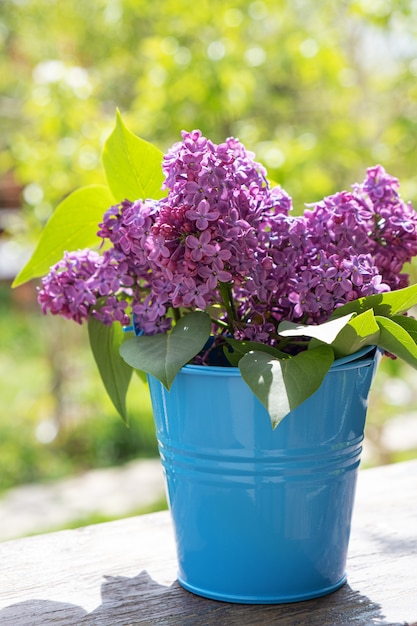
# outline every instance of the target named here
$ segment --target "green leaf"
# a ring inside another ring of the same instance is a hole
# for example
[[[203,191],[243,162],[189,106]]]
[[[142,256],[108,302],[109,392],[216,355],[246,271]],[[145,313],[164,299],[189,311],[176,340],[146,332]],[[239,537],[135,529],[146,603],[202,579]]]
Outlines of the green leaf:
[[[417,305],[417,284],[402,289],[368,296],[349,302],[335,310],[332,315],[331,319],[337,318],[348,313],[361,313],[369,309],[373,309],[376,315],[391,317],[397,314],[402,313]]]
[[[377,316],[376,320],[380,329],[380,336],[378,344],[381,348],[393,354],[402,359],[417,370],[417,345],[406,329],[396,322],[388,318]]]
[[[281,322],[278,327],[278,334],[284,337],[294,337],[301,336],[314,338],[326,344],[331,344],[340,332],[351,319],[354,313],[350,313],[345,316],[316,325],[308,325],[298,324],[288,321]]]
[[[125,342],[120,349],[121,356],[128,364],[149,374],[160,380],[168,390],[179,370],[202,350],[210,336],[211,328],[211,318],[206,312],[192,312],[181,318],[170,333],[136,337]]]
[[[120,202],[126,199],[132,200],[151,198],[155,199],[162,198],[166,193],[161,189],[164,178],[162,170],[163,153],[153,145],[136,136],[124,125],[119,111],[117,111],[116,126],[106,141],[103,149],[102,160],[108,184],[116,200]]]
[[[105,211],[115,202],[107,186],[99,185],[91,185],[75,191],[61,202],[49,219],[43,230],[37,245],[29,261],[20,272],[13,283],[14,288],[34,278],[47,274],[51,266],[61,259],[65,251],[81,249],[98,245],[101,240],[97,235],[98,225],[102,219]]]
[[[394,316],[391,319],[405,329],[417,344],[417,320],[414,318],[402,315]]]
[[[135,369],[134,370],[134,371],[137,376],[142,383],[147,384],[147,377],[146,373],[141,370]]]
[[[126,395],[133,370],[121,357],[119,351],[125,336],[122,328],[119,323],[114,323],[109,327],[92,317],[89,317],[88,328],[90,346],[105,388],[114,406],[119,413],[123,420],[127,423],[128,419],[126,408]]]
[[[275,428],[289,412],[293,410],[314,393],[320,386],[334,359],[333,349],[326,345],[322,345],[300,353],[296,356],[286,359],[275,359],[262,352],[250,352],[243,356],[239,363],[239,367],[244,380],[268,411],[271,419],[272,427]]]
[[[243,355],[251,351],[259,351],[264,352],[276,358],[286,358],[288,355],[268,345],[252,341],[240,341],[229,338],[225,338],[227,343],[233,348],[233,352],[228,351],[227,347],[225,347],[224,352],[231,365],[237,366]]]
[[[365,346],[378,344],[380,330],[374,316],[373,310],[369,309],[351,319],[348,324],[344,326],[332,344],[336,358],[353,354]]]

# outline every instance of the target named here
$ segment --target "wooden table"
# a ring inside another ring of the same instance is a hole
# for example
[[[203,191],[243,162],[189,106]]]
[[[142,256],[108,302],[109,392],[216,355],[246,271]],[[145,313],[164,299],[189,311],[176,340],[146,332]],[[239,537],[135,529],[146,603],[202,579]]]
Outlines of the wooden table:
[[[295,604],[262,606],[238,605],[207,600],[193,595],[182,589],[176,581],[175,554],[169,515],[165,512],[73,530],[60,532],[7,542],[0,545],[0,626],[46,626],[50,624],[102,626],[165,625],[180,626],[275,625],[286,626],[393,625],[417,623],[417,460],[401,464],[360,471],[348,566],[348,583],[338,591],[324,598]]]

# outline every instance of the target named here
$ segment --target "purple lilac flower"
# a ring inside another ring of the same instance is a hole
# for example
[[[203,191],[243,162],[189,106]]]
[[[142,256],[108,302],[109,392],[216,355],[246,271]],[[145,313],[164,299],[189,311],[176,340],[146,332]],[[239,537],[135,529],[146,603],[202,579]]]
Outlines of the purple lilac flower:
[[[195,222],[196,227],[201,231],[207,229],[210,221],[215,221],[219,216],[219,211],[213,210],[209,203],[207,199],[202,199],[198,204],[195,209],[190,209],[185,213],[186,217]]]
[[[119,292],[120,286],[118,270],[107,262],[107,258],[87,249],[75,252],[66,252],[63,259],[53,266],[47,276],[42,279],[42,286],[38,292],[38,300],[44,313],[50,312],[55,315],[57,314],[80,323],[88,319],[90,313],[105,323],[110,325],[115,319],[123,324],[129,324],[129,318],[125,311],[127,303],[114,297],[114,292]],[[110,296],[102,310],[96,306],[99,298],[104,296]]]
[[[166,177],[164,186],[169,190],[168,196],[154,206],[155,210],[148,213],[152,223],[146,225],[148,231],[145,235],[141,229],[131,235],[124,215],[128,214],[133,224],[138,225],[140,220],[131,216],[136,211],[147,215],[147,202],[121,205],[118,215],[112,210],[106,218],[108,223],[102,226],[101,234],[110,239],[115,247],[126,256],[126,262],[133,272],[138,272],[137,258],[146,256],[146,272],[139,275],[142,280],[142,295],[136,290],[133,307],[138,324],[143,314],[141,307],[134,305],[148,293],[152,294],[154,280],[171,284],[171,289],[165,290],[165,307],[205,308],[210,304],[219,302],[219,282],[245,282],[258,262],[256,253],[263,211],[272,210],[275,202],[283,202],[283,212],[288,213],[289,197],[284,193],[271,192],[266,180],[264,170],[236,139],[232,138],[217,146],[201,136],[199,130],[189,133],[183,132],[183,141],[173,146],[164,159],[163,167]],[[140,239],[142,252],[138,256],[133,238]],[[148,326],[151,321],[148,314],[144,320]]]
[[[378,165],[367,170],[367,176],[362,185],[353,185],[354,192],[359,196],[369,212],[369,248],[365,251],[374,255],[376,265],[380,268],[383,279],[393,290],[408,285],[408,277],[401,274],[402,266],[413,258],[417,253],[417,216],[411,204],[406,204],[400,197],[398,192],[399,184],[397,179],[387,174],[382,166]]]
[[[166,332],[172,327],[172,309],[206,309],[216,304],[221,320],[229,323],[227,331],[239,339],[248,339],[276,345],[280,342],[275,328],[283,319],[317,324],[328,319],[334,309],[355,298],[407,286],[408,276],[401,273],[403,265],[417,255],[417,217],[412,206],[403,202],[398,194],[398,181],[378,166],[368,169],[364,182],[353,186],[351,191],[338,192],[307,208],[302,216],[291,216],[292,200],[285,191],[268,183],[265,170],[236,138],[229,138],[218,146],[195,130],[182,133],[182,141],[174,144],[164,157],[163,166],[167,196],[160,200],[127,200],[108,209],[97,232],[104,242],[104,254],[89,252],[67,253],[44,280],[38,297],[43,309],[81,322],[91,314],[107,324],[117,321],[124,324],[132,313],[136,326],[148,334]],[[220,283],[227,283],[232,294],[235,318],[227,321]],[[97,304],[100,298],[106,299],[101,309]]]
[[[114,322],[118,322],[123,326],[127,326],[130,321],[130,317],[126,311],[128,305],[127,301],[118,299],[115,295],[109,295],[106,300],[105,304],[98,310],[94,308],[91,311],[91,315],[109,327]]]

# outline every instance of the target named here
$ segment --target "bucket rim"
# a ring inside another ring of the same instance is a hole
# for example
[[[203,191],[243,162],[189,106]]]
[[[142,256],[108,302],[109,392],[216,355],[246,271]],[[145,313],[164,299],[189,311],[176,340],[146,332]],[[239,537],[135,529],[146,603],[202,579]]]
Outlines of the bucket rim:
[[[344,370],[361,367],[366,367],[370,365],[374,358],[374,354],[376,350],[376,346],[373,345],[367,346],[352,354],[335,360],[331,366],[330,371],[337,369],[338,370]],[[180,371],[185,374],[209,376],[218,375],[239,376],[241,375],[239,367],[227,366],[198,365],[196,364],[186,364]]]

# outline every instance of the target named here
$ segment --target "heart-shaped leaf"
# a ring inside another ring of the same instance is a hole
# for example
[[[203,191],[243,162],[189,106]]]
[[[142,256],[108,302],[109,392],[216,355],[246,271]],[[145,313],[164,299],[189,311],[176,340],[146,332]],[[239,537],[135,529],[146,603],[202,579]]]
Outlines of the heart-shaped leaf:
[[[296,356],[286,359],[275,359],[262,352],[250,352],[243,356],[239,363],[239,367],[243,378],[248,385],[267,410],[271,419],[272,427],[275,428],[289,412],[293,410],[314,393],[320,386],[334,359],[333,350],[328,346],[323,345],[300,353]]]
[[[181,318],[170,333],[136,337],[124,342],[120,349],[121,356],[131,366],[153,376],[162,382],[168,390],[180,369],[202,350],[210,336],[211,328],[211,318],[206,312],[192,312]]]
[[[64,252],[96,246],[100,243],[101,239],[97,237],[98,225],[102,218],[105,211],[114,203],[114,199],[109,189],[102,185],[91,185],[75,191],[62,201],[52,214],[43,230],[37,245],[30,259],[20,272],[13,283],[14,288],[33,278],[47,274],[51,267],[63,257]]]
[[[119,351],[125,336],[122,328],[119,323],[113,323],[110,327],[90,316],[88,324],[88,329],[90,345],[102,380],[106,390],[114,406],[121,416],[123,420],[127,423],[128,419],[126,408],[126,395],[132,375],[132,369],[121,357]]]
[[[166,193],[162,191],[163,177],[162,167],[163,153],[151,144],[133,134],[125,125],[118,110],[115,128],[106,141],[103,149],[102,160],[108,184],[115,198],[120,202],[126,199],[132,200],[151,198],[155,199],[162,198]]]

